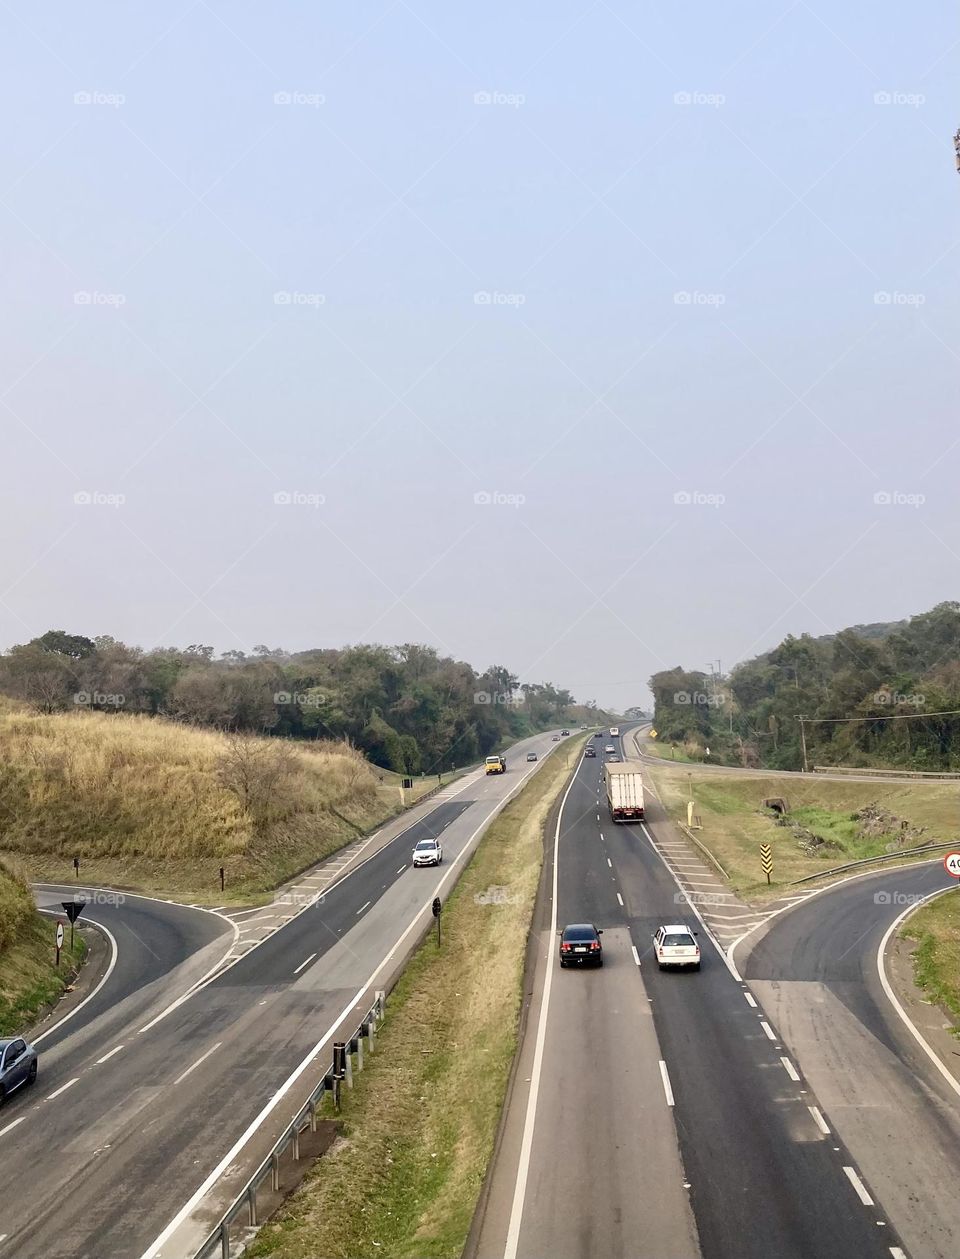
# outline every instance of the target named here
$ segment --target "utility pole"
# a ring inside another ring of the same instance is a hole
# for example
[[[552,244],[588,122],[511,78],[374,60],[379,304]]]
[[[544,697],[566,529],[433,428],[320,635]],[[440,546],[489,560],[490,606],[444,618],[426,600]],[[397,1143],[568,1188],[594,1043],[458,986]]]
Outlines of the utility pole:
[[[805,718],[803,715],[797,714],[797,718],[800,723],[801,742],[802,746],[803,766],[804,772],[808,772],[807,751],[806,745],[804,724]]]

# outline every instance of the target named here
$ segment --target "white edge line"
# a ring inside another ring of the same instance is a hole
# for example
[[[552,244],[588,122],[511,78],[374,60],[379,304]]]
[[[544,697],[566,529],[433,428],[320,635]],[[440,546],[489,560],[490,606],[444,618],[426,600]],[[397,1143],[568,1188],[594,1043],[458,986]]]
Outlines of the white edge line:
[[[744,992],[744,996],[749,1005],[753,1008],[757,1008],[757,1003],[755,999],[750,992]]]
[[[795,1082],[800,1082],[800,1077],[789,1057],[782,1056],[780,1060],[789,1077]]]
[[[666,1062],[660,1059],[659,1067],[667,1105],[673,1107],[675,1104],[674,1096],[670,1080]]]
[[[118,947],[116,939],[107,927],[88,918],[86,925],[91,926],[107,935],[111,948],[111,957],[107,968],[99,983],[82,1001],[50,1027],[30,1039],[30,1043],[36,1045],[55,1031],[72,1018],[99,993],[110,977],[115,967],[118,957]],[[55,917],[59,915],[57,911],[45,909],[38,911]]]
[[[874,1201],[856,1171],[852,1166],[844,1166],[843,1170],[848,1179],[859,1197],[863,1205],[867,1206],[871,1206],[875,1205]]]
[[[778,1040],[776,1036],[768,1022],[762,1019],[760,1025],[768,1039],[772,1041]]]
[[[156,1239],[144,1252],[140,1259],[159,1259],[163,1246],[234,1161],[239,1153],[319,1054],[338,1026],[353,1012],[397,951],[430,911],[430,899],[414,917],[364,985],[353,994],[348,1003],[301,1062],[281,1085],[227,1152]],[[531,774],[542,768],[553,748],[547,748],[542,759],[522,775],[515,786],[501,799],[479,824],[433,890],[435,896],[456,872],[458,864],[467,856],[472,854],[473,842],[521,789]],[[575,771],[567,792],[576,779]]]
[[[637,949],[636,945],[631,945],[632,952],[635,963],[639,967],[641,964],[640,958]]]
[[[899,1247],[890,1247],[890,1254],[893,1259],[907,1259],[906,1251]]]
[[[530,1089],[528,1096],[515,1187],[503,1259],[516,1259],[524,1210],[527,1182],[529,1171],[546,1035],[547,1019],[554,969],[551,956],[549,956],[539,1013]],[[577,766],[572,774],[561,802],[555,829],[553,857],[552,888],[552,902],[550,937],[551,943],[556,936],[558,917],[558,887],[559,841],[564,809],[568,797],[578,777]]]
[[[173,1083],[175,1085],[180,1083],[216,1051],[221,1046],[223,1042],[217,1042],[205,1053],[181,1073]]]
[[[893,991],[888,979],[884,962],[886,948],[891,936],[908,915],[939,896],[956,889],[951,886],[926,895],[922,900],[907,908],[890,924],[879,945],[877,956],[877,965],[880,981],[886,995],[894,1009],[920,1046],[954,1092],[960,1095],[960,1084],[932,1048],[912,1021]]]
[[[809,1105],[808,1110],[822,1134],[827,1136],[831,1135],[831,1131],[818,1107],[814,1105]]]

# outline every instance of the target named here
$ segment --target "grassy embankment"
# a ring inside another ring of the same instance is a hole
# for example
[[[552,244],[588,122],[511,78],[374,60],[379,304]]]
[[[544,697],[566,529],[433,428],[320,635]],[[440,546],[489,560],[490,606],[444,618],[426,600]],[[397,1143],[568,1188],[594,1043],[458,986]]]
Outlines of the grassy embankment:
[[[33,880],[67,881],[73,879],[73,857],[80,857],[80,880],[212,903],[256,900],[292,875],[400,811],[399,776],[372,767],[359,753],[340,743],[297,744],[265,739],[232,740],[221,734],[156,719],[85,712],[40,716],[0,699],[0,854]],[[421,780],[407,798],[408,804],[437,784],[437,779]],[[226,893],[219,892],[219,866],[226,869]]]
[[[26,1026],[38,1012],[58,998],[82,959],[85,949],[83,941],[77,935],[73,952],[69,951],[69,932],[62,951],[60,970],[55,967],[54,921],[37,913],[28,885],[14,873],[0,866],[0,1036],[11,1034]]]
[[[910,916],[904,925],[901,935],[918,943],[913,956],[914,972],[917,983],[929,1000],[943,1008],[960,1024],[960,895],[955,891],[939,897]]]
[[[276,1259],[345,1259],[376,1254],[385,1259],[454,1259],[462,1252],[488,1164],[516,1044],[525,948],[542,860],[544,823],[583,747],[580,739],[563,746],[494,822],[444,908],[442,950],[431,935],[415,955],[388,1002],[388,1014],[375,1054],[344,1099],[344,1135],[308,1175],[303,1185],[259,1235],[251,1253]],[[499,904],[484,896],[493,887],[504,889]]]
[[[732,887],[745,896],[762,898],[794,880],[853,861],[928,842],[949,842],[957,832],[957,786],[951,783],[911,783],[831,781],[812,775],[802,778],[763,773],[736,775],[711,774],[702,770],[647,765],[647,773],[672,818],[686,822],[686,801],[692,797],[704,828],[697,835],[728,872]],[[791,819],[800,829],[777,825],[773,815],[762,807],[763,798],[785,797]],[[871,805],[892,816],[891,829],[854,820],[852,814]],[[772,889],[768,889],[760,864],[760,844],[770,842],[773,855]],[[906,821],[911,828],[902,842],[898,819]]]

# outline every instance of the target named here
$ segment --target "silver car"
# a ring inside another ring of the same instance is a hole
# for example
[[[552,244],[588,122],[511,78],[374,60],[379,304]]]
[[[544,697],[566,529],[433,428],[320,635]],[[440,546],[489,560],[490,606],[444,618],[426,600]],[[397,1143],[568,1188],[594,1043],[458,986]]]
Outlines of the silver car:
[[[22,1038],[0,1039],[0,1106],[13,1093],[23,1085],[34,1083],[38,1067],[38,1056],[36,1050]]]

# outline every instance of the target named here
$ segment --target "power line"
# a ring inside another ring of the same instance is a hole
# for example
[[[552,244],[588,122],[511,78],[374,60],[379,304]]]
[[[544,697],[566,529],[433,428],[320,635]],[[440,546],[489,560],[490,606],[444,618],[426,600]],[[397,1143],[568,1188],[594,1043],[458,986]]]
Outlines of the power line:
[[[866,721],[881,721],[915,719],[925,719],[933,717],[952,715],[960,715],[960,710],[946,710],[942,711],[926,713],[878,715],[869,714],[858,717],[833,719],[813,717],[805,717],[804,721],[836,724]]]

